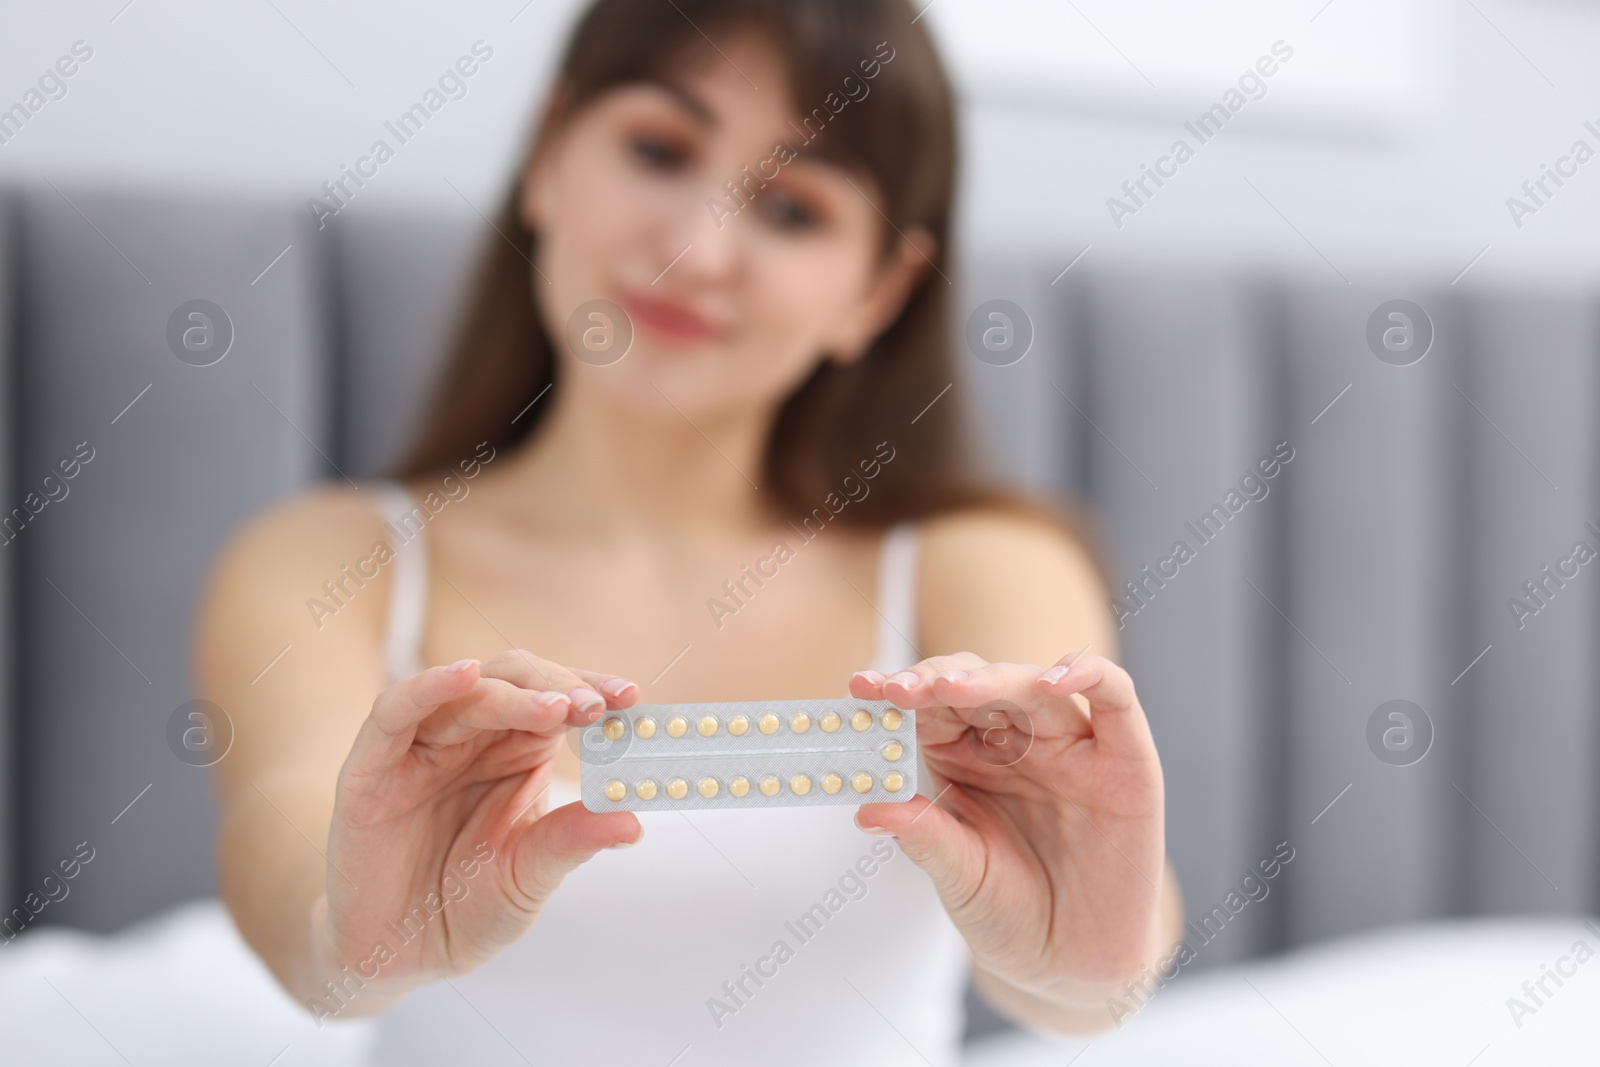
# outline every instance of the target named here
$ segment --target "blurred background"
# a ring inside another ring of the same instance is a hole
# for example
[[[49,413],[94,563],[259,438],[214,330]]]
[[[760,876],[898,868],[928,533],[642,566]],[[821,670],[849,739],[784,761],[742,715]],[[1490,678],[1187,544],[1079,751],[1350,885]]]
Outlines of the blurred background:
[[[1087,499],[1108,532],[1126,649],[1167,767],[1169,840],[1200,950],[1146,1019],[1086,1053],[1036,1047],[971,1002],[975,1062],[1147,1062],[1255,1050],[1277,1062],[1549,1062],[1567,1057],[1600,1003],[1600,965],[1582,970],[1521,1018],[1507,1003],[1590,932],[1576,917],[1600,912],[1600,565],[1600,211],[1600,7],[1578,0],[1216,0],[1204,5],[1083,0],[934,0],[923,9],[962,94],[963,139],[955,333],[967,358],[957,387],[981,419],[994,477]],[[0,954],[4,1039],[93,1064],[163,1047],[160,1016],[132,1011],[108,983],[250,964],[215,903],[207,773],[174,757],[168,723],[192,693],[187,648],[197,585],[213,552],[244,517],[317,479],[376,475],[406,440],[469,258],[502,194],[578,3],[568,0],[419,4],[102,0],[7,9],[0,44],[0,501],[0,590],[6,608],[0,645],[0,899],[8,909],[85,840],[95,858]],[[254,970],[237,989],[185,989],[216,1016],[191,1028],[256,1063],[359,1062],[359,1029],[317,1032]],[[193,300],[221,308],[232,343],[212,366],[176,359],[168,327]],[[478,41],[493,54],[403,145],[387,129]],[[1228,893],[1282,844],[1294,852],[1264,898],[1233,910]],[[345,176],[380,138],[397,150],[357,185]],[[57,500],[43,479],[74,455],[79,465]],[[226,1015],[226,1001],[263,1005],[253,1018]]]

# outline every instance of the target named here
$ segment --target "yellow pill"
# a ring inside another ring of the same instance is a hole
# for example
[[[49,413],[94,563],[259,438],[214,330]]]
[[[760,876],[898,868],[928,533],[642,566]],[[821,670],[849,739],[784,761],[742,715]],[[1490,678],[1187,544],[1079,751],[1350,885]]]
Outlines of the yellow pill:
[[[618,780],[610,780],[605,787],[605,794],[608,799],[614,802],[620,801],[626,796],[627,790],[625,784]]]
[[[826,732],[835,732],[840,728],[842,721],[841,716],[835,712],[828,712],[821,717],[818,722],[819,726]]]
[[[697,724],[697,731],[703,736],[710,736],[716,733],[719,725],[718,721],[715,716],[707,714],[701,717]]]
[[[899,760],[903,754],[903,746],[898,740],[891,740],[884,745],[881,751],[884,758],[891,761]]]
[[[636,736],[643,739],[648,739],[654,736],[657,726],[655,720],[648,716],[638,718],[634,725],[634,731]]]
[[[635,790],[636,794],[640,799],[647,800],[653,799],[656,795],[657,791],[657,784],[652,780],[646,779],[639,782]]]
[[[762,733],[770,735],[775,733],[779,729],[781,724],[779,718],[774,714],[768,713],[761,716],[758,722],[758,727]]]
[[[820,782],[821,787],[825,793],[832,794],[838,793],[842,787],[843,781],[839,774],[830,772],[823,777]]]
[[[750,786],[749,780],[743,776],[737,776],[729,781],[729,790],[730,794],[736,797],[743,797],[748,793]]]
[[[759,783],[759,788],[762,794],[769,797],[777,795],[781,787],[781,783],[777,777],[772,775],[767,775],[762,778]]]
[[[872,714],[864,708],[856,711],[852,716],[851,720],[851,724],[854,729],[858,731],[864,731],[870,728],[873,721]]]
[[[892,792],[898,792],[902,787],[904,783],[904,777],[899,771],[890,771],[883,777],[883,783],[886,790]]]
[[[609,739],[615,741],[623,737],[626,731],[626,725],[620,718],[610,718],[604,723],[603,728],[604,735]]]
[[[748,731],[750,724],[748,717],[742,714],[733,717],[729,720],[727,728],[729,733],[736,736],[742,736]]]
[[[668,783],[666,789],[669,796],[673,799],[681,799],[686,796],[688,788],[685,780],[681,778],[673,778]]]
[[[809,730],[811,723],[811,719],[809,715],[803,712],[794,714],[790,721],[790,726],[793,732],[798,733],[804,733]]]
[[[859,793],[864,793],[871,790],[873,783],[872,776],[866,772],[858,772],[852,778],[851,783],[854,789]]]
[[[687,721],[681,716],[674,716],[667,721],[666,728],[667,733],[674,738],[682,737],[687,732]]]
[[[884,712],[881,721],[884,728],[890,730],[895,730],[899,729],[903,722],[903,715],[899,710],[891,709]]]
[[[797,795],[805,795],[810,791],[811,783],[809,776],[802,774],[796,774],[790,780],[790,785],[791,791]]]
[[[697,784],[697,789],[700,795],[705,798],[712,798],[716,796],[719,790],[719,783],[714,777],[703,777]]]

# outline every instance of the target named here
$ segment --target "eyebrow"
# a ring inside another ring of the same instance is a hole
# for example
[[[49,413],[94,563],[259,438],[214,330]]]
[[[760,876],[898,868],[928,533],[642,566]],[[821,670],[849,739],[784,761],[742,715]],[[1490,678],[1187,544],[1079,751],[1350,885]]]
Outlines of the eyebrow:
[[[674,81],[664,76],[651,79],[650,84],[668,94],[683,108],[704,125],[714,128],[718,125],[717,118],[702,100]]]

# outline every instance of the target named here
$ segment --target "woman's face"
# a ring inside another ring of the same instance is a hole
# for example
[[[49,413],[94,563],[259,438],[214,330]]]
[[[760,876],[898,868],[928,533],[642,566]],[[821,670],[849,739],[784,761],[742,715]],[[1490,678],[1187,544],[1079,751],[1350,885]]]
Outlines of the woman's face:
[[[530,167],[522,207],[525,221],[541,235],[534,294],[569,379],[633,410],[715,414],[771,408],[822,359],[853,360],[893,320],[933,252],[925,231],[915,230],[883,256],[883,220],[870,179],[800,153],[799,109],[789,95],[783,59],[761,37],[748,34],[724,46],[724,53],[664,84],[631,84],[605,93],[570,119]],[[567,345],[570,321],[602,343],[607,325],[582,306],[596,300],[611,301],[631,319],[634,340],[624,359],[601,367],[607,356],[576,359]],[[744,204],[728,193],[728,181],[738,188]],[[872,107],[870,96],[848,107]]]

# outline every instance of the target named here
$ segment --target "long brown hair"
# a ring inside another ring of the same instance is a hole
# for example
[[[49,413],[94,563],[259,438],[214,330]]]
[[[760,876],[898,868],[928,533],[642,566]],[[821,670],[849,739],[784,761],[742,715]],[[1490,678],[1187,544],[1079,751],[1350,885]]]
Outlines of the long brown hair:
[[[900,233],[921,226],[936,240],[931,265],[896,321],[877,338],[863,357],[845,366],[825,360],[782,402],[767,442],[760,490],[781,512],[809,516],[886,440],[895,457],[868,494],[837,512],[838,521],[871,528],[963,507],[990,506],[1045,515],[1066,524],[1095,551],[1081,515],[1063,503],[1052,505],[979,482],[966,463],[971,454],[959,388],[949,342],[950,234],[956,151],[952,90],[933,44],[906,0],[597,0],[574,28],[533,151],[556,128],[610,88],[663,78],[687,58],[717,60],[711,41],[738,30],[761,30],[785,58],[793,101],[801,113],[790,148],[870,174],[881,197],[885,254]],[[522,412],[547,389],[559,389],[551,338],[539,319],[532,292],[537,235],[522,223],[519,208],[523,167],[499,211],[462,314],[437,401],[398,476],[420,478],[454,462],[486,438],[497,447],[514,445],[535,431],[550,396]]]

